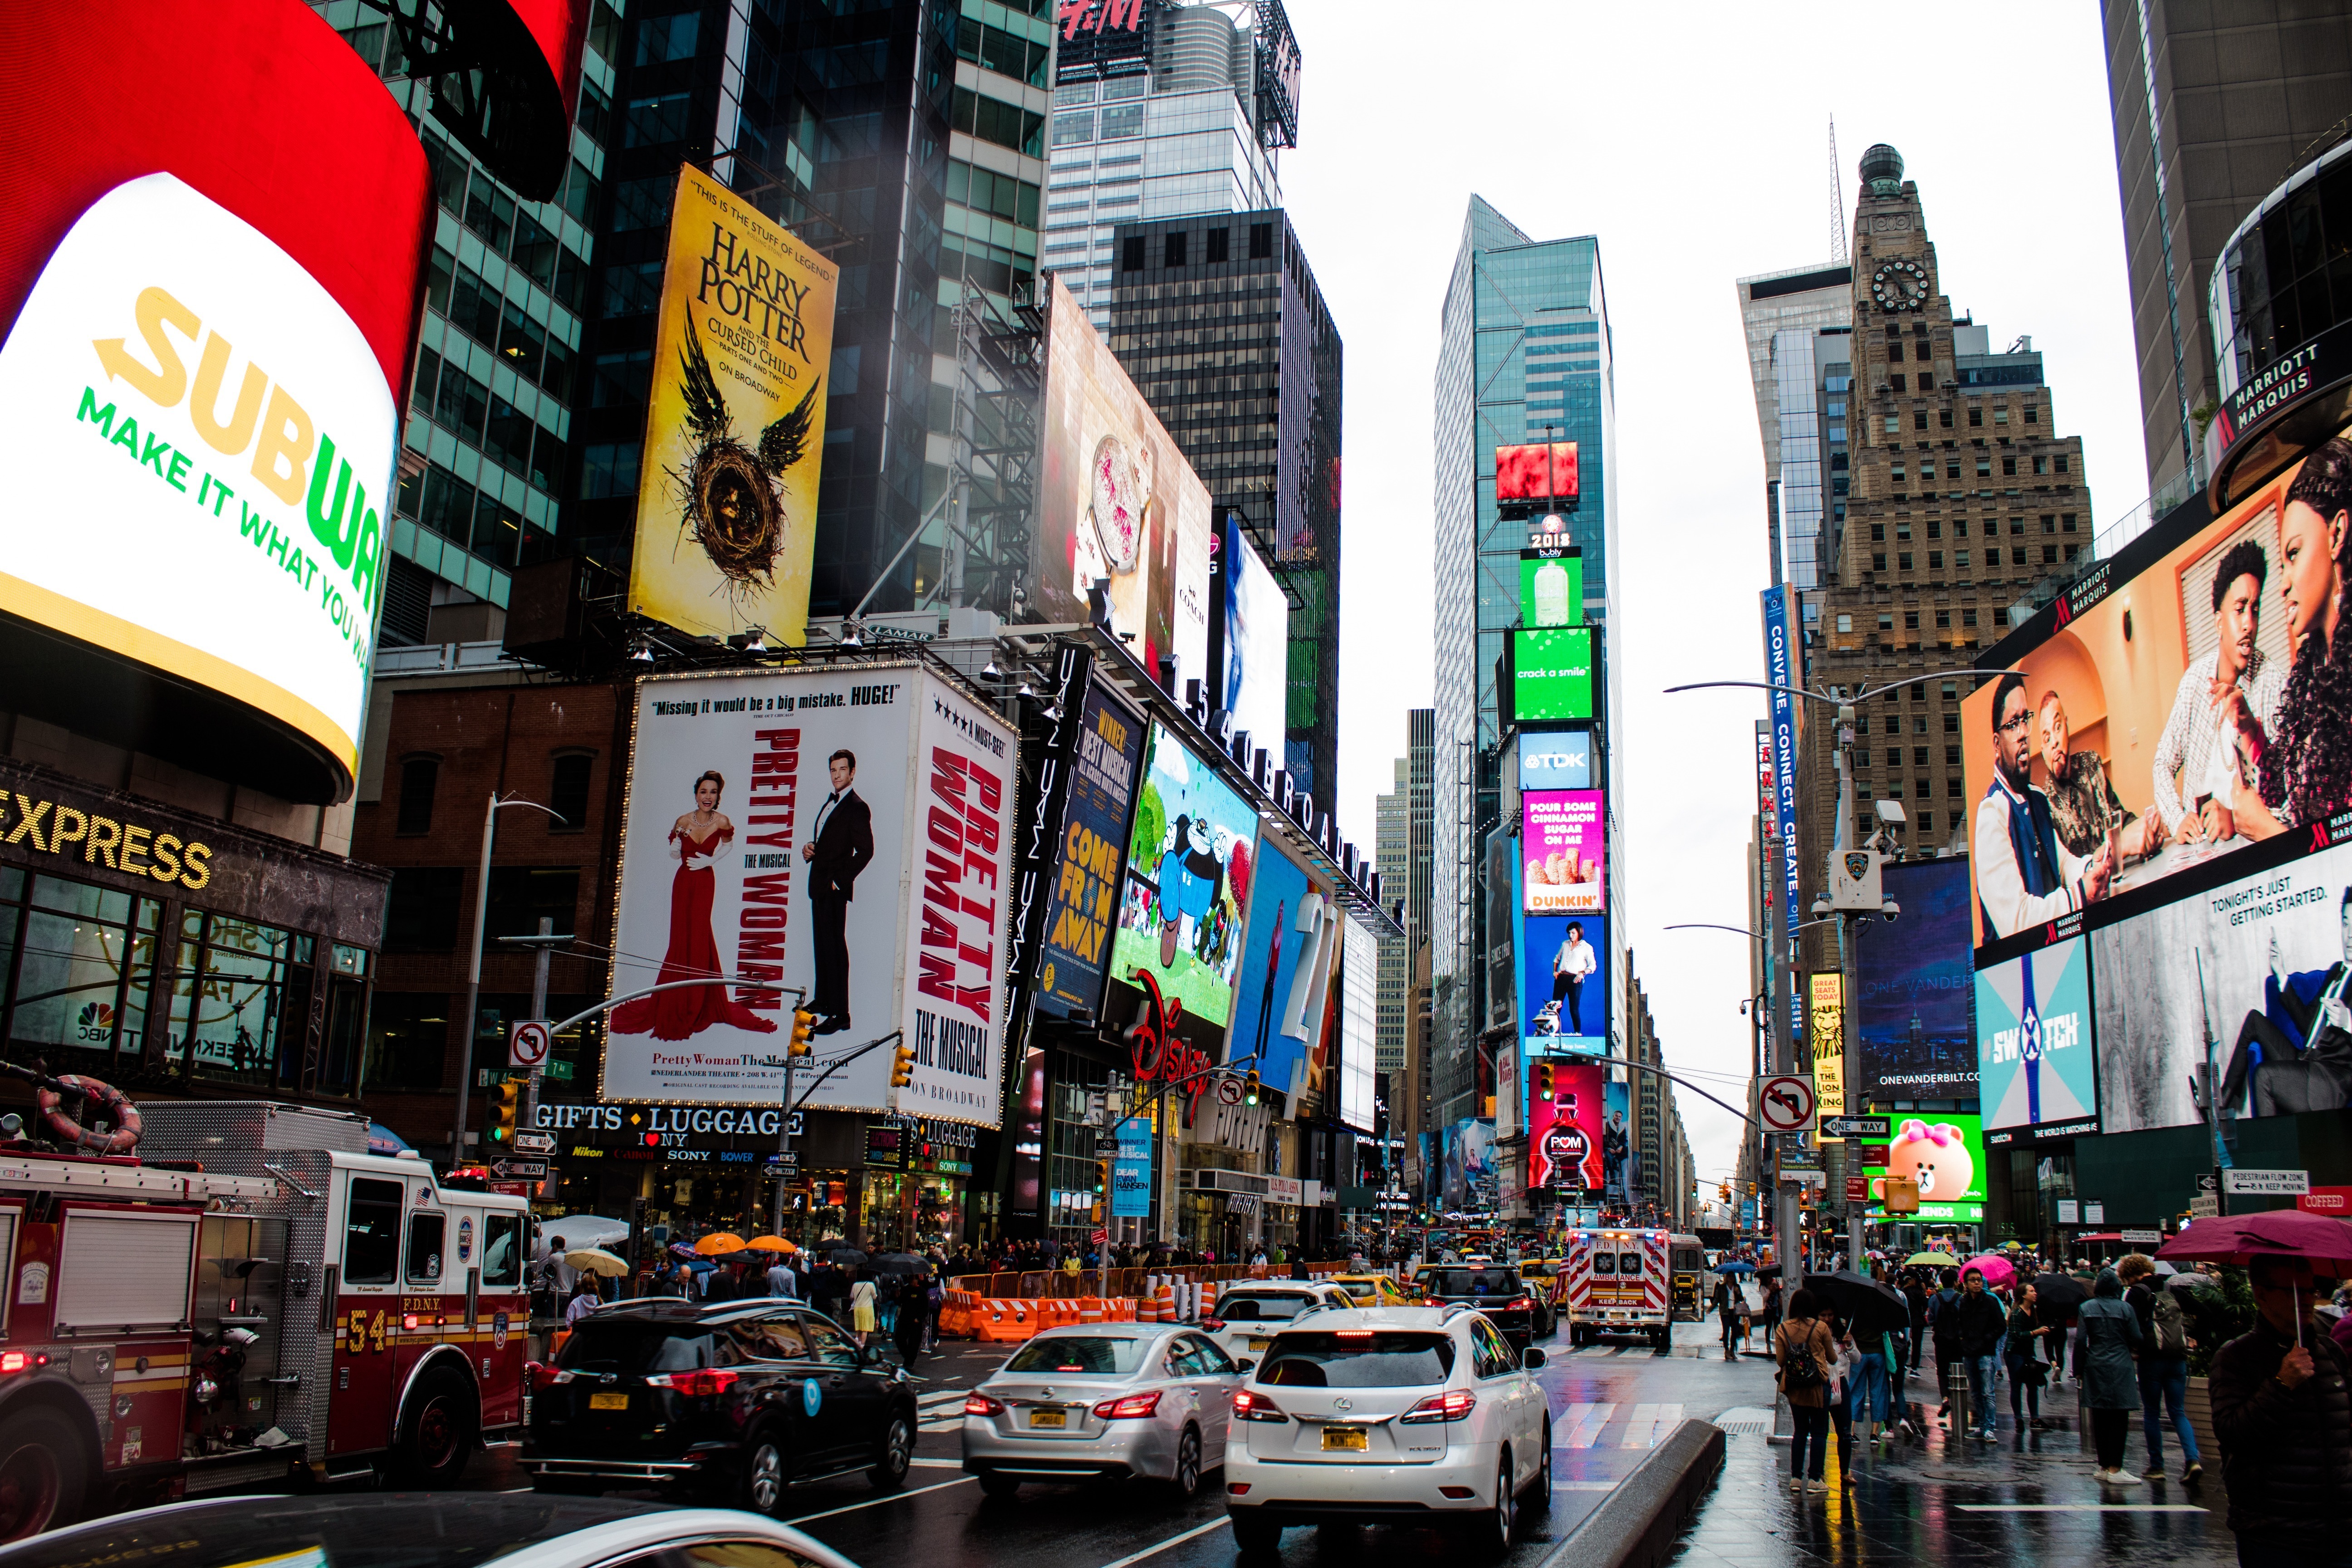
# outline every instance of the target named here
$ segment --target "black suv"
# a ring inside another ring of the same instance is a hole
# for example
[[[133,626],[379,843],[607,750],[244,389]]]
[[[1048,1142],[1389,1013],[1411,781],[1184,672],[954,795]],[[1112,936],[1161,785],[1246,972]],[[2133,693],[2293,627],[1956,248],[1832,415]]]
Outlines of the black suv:
[[[885,1341],[861,1350],[848,1333],[822,1313],[783,1300],[696,1305],[670,1300],[620,1304],[601,1310],[576,1324],[551,1365],[531,1364],[532,1405],[521,1462],[539,1490],[579,1492],[656,1484],[688,1496],[775,1515],[790,1484],[863,1468],[877,1489],[895,1489],[906,1481],[918,1426],[915,1388]]]
[[[1515,1350],[1525,1350],[1538,1334],[1542,1314],[1532,1293],[1540,1282],[1522,1279],[1517,1267],[1498,1263],[1466,1266],[1445,1266],[1424,1270],[1421,1278],[1430,1305],[1464,1304],[1477,1308],[1504,1335]]]

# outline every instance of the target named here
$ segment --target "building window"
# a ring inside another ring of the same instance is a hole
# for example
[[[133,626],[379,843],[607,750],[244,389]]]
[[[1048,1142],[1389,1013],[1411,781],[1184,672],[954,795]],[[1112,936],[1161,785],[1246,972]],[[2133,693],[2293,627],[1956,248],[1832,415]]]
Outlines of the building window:
[[[580,493],[583,500],[599,500],[635,495],[638,481],[640,445],[635,441],[621,443],[594,443],[584,447]]]
[[[1948,429],[1953,427],[1952,409],[1948,407],[1938,410],[1938,425],[1940,428]],[[1958,468],[1954,466],[1952,472],[1954,477],[1958,477]]]
[[[1949,628],[1951,625],[1951,617],[1949,609],[1940,609],[1936,612],[1936,625],[1938,629]]]
[[[2076,514],[2062,514],[2062,531],[2072,532],[2076,531]]]
[[[67,879],[0,867],[0,980],[5,980],[14,950],[19,947],[8,1037],[16,1042],[137,1055],[144,1051],[154,939],[161,915],[160,903]]]
[[[1971,405],[1969,409],[1969,416],[1968,423],[1970,427],[1980,427],[1983,422],[1982,417],[1982,409],[1980,405]]]
[[[1872,558],[1874,571],[1882,572],[1886,571],[1887,558],[1885,552],[1874,552]]]
[[[1892,630],[1894,626],[1894,619],[1892,611],[1883,611],[1878,613],[1877,618],[1879,629],[1884,630]]]
[[[301,1016],[286,1004],[297,994],[307,1003],[307,973],[289,986],[291,966],[299,960],[307,970],[312,952],[311,941],[277,928],[192,909],[183,910],[179,977],[174,988],[167,1052],[205,1075],[265,1085],[277,1076],[279,1036]],[[299,1053],[286,1064],[291,1069],[299,1059]]]
[[[1871,537],[1874,542],[1883,542],[1885,538],[1885,524],[1874,521],[1871,526]]]
[[[1271,259],[1273,252],[1273,224],[1267,223],[1254,223],[1250,226],[1249,259]]]
[[[1127,271],[1138,271],[1143,269],[1145,263],[1145,241],[1142,236],[1129,236],[1123,240],[1121,249],[1121,269]]]
[[[1836,630],[1841,633],[1852,633],[1852,614],[1843,613],[1837,616],[1836,622]]]
[[[1928,554],[1930,570],[1942,570],[1944,563],[1944,552],[1940,551],[1930,551]]]
[[[1914,630],[1918,629],[1920,624],[1918,612],[1915,610],[1905,612],[1905,629]]]
[[[1914,416],[1914,428],[1917,431],[1925,431],[1928,428],[1927,410],[1915,410]],[[1922,478],[1932,476],[1932,465],[1923,467]],[[1922,375],[1920,379],[1922,383],[1922,390],[1926,390],[1927,376]]]
[[[1898,562],[1899,569],[1906,572],[1913,571],[1913,553],[1909,552],[1898,552]]]
[[[1894,415],[1884,416],[1883,430],[1885,434],[1892,435],[1899,433],[1899,416]]]
[[[1996,405],[1993,410],[1993,424],[1997,426],[2009,425],[2009,409],[2006,404]]]
[[[1893,391],[1898,395],[1906,392],[1906,378],[1903,374],[1897,373],[1890,375],[1890,384]]]
[[[2056,532],[2054,515],[2049,514],[2042,514],[2040,518],[2042,531],[2045,535]]]
[[[2066,474],[2070,472],[2070,455],[2062,453],[2055,456],[2054,460],[2054,471],[2058,474]]]
[[[640,67],[691,58],[696,52],[699,14],[691,11],[671,16],[650,17],[640,20],[635,37],[635,65]]]
[[[2038,405],[2028,404],[2023,406],[2023,423],[2030,426],[2038,424]]]
[[[1188,237],[1186,231],[1169,232],[1164,237],[1164,267],[1171,268],[1184,268],[1187,264]]]
[[[1965,572],[1969,566],[1969,552],[1962,550],[1956,552],[1955,559],[1955,566],[1957,570]]]
[[[2035,455],[2032,459],[2032,472],[2036,475],[2046,475],[2048,471],[2048,458],[2044,455]]]
[[[2044,564],[2054,564],[2058,559],[2058,548],[2054,545],[2044,545],[2042,549],[2042,560]]]
[[[423,835],[430,832],[437,782],[438,758],[420,755],[403,762],[395,831],[399,835]]]
[[[551,824],[550,831],[575,832],[584,828],[593,759],[593,753],[569,752],[557,755],[552,762],[549,805],[557,815],[557,820]]]
[[[1054,116],[1052,143],[1056,147],[1091,142],[1095,138],[1096,115],[1092,110],[1079,112],[1058,113]]]
[[[1934,378],[1931,373],[1922,371],[1917,377],[1917,390],[1923,393],[1933,391],[1935,384]],[[1924,412],[1919,415],[1919,428],[1926,429],[1926,416]]]
[[[388,952],[448,952],[457,946],[460,900],[465,874],[461,868],[395,868],[386,906],[384,951]]]
[[[1962,611],[1962,624],[1964,627],[1974,627],[1978,626],[1978,609],[1971,607],[1965,607]]]
[[[1206,231],[1204,263],[1213,265],[1226,262],[1229,258],[1230,230],[1223,227],[1216,227]]]
[[[612,226],[616,232],[666,227],[676,184],[675,174],[621,181],[614,186],[614,204]]]
[[[378,990],[371,999],[362,1079],[365,1089],[436,1089],[442,1087],[448,1037],[449,996],[445,993],[394,993]]]
[[[1141,136],[1144,126],[1144,106],[1140,101],[1130,104],[1104,107],[1100,119],[1100,139],[1105,141],[1138,138]]]
[[[624,132],[624,147],[659,145],[685,141],[688,132],[692,95],[685,92],[635,98],[627,101]]]

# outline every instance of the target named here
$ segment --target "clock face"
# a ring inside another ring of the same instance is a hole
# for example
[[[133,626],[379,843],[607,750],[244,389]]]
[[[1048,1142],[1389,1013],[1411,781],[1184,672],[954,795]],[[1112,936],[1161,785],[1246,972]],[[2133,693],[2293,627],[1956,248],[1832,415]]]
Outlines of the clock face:
[[[1874,275],[1871,287],[1874,302],[1884,310],[1895,311],[1921,309],[1928,292],[1925,271],[1916,263],[1905,259],[1885,263]]]

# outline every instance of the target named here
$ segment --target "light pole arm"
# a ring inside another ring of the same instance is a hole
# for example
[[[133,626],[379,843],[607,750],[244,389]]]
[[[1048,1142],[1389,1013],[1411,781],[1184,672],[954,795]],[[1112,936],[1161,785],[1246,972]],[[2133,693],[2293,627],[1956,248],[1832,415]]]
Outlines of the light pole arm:
[[[475,918],[472,928],[467,998],[462,1033],[459,1078],[456,1100],[451,1156],[453,1169],[464,1160],[464,1140],[470,1115],[474,1043],[478,1027],[478,998],[487,917],[488,884],[491,865],[498,810],[510,806],[526,806],[542,811],[561,823],[562,816],[547,806],[515,796],[503,798],[494,792],[488,797],[478,871]]]

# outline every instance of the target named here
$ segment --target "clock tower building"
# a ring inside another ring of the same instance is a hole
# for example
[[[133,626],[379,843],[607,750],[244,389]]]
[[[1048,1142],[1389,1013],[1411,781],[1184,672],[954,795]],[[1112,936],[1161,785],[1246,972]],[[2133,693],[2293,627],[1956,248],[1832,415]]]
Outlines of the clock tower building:
[[[1969,808],[1962,780],[1960,700],[1976,679],[1937,672],[1969,668],[2006,633],[2011,606],[2043,603],[2092,556],[2091,511],[2078,437],[2059,435],[2041,359],[2026,337],[1994,353],[1989,329],[1953,312],[1916,183],[1905,180],[1900,154],[1882,143],[1864,154],[1853,228],[1851,364],[1830,362],[1821,403],[1831,466],[1822,587],[1810,595],[1807,684],[1856,692],[1916,677],[1929,677],[1856,706],[1853,844],[1874,831],[1874,800],[1900,801],[1907,822],[1900,839],[1910,856],[1964,852]],[[1800,763],[1801,847],[1810,886],[1834,839],[1838,805],[1834,724],[1818,721],[1831,710],[1811,704]],[[1835,968],[1834,942],[1809,931],[1811,967]]]

